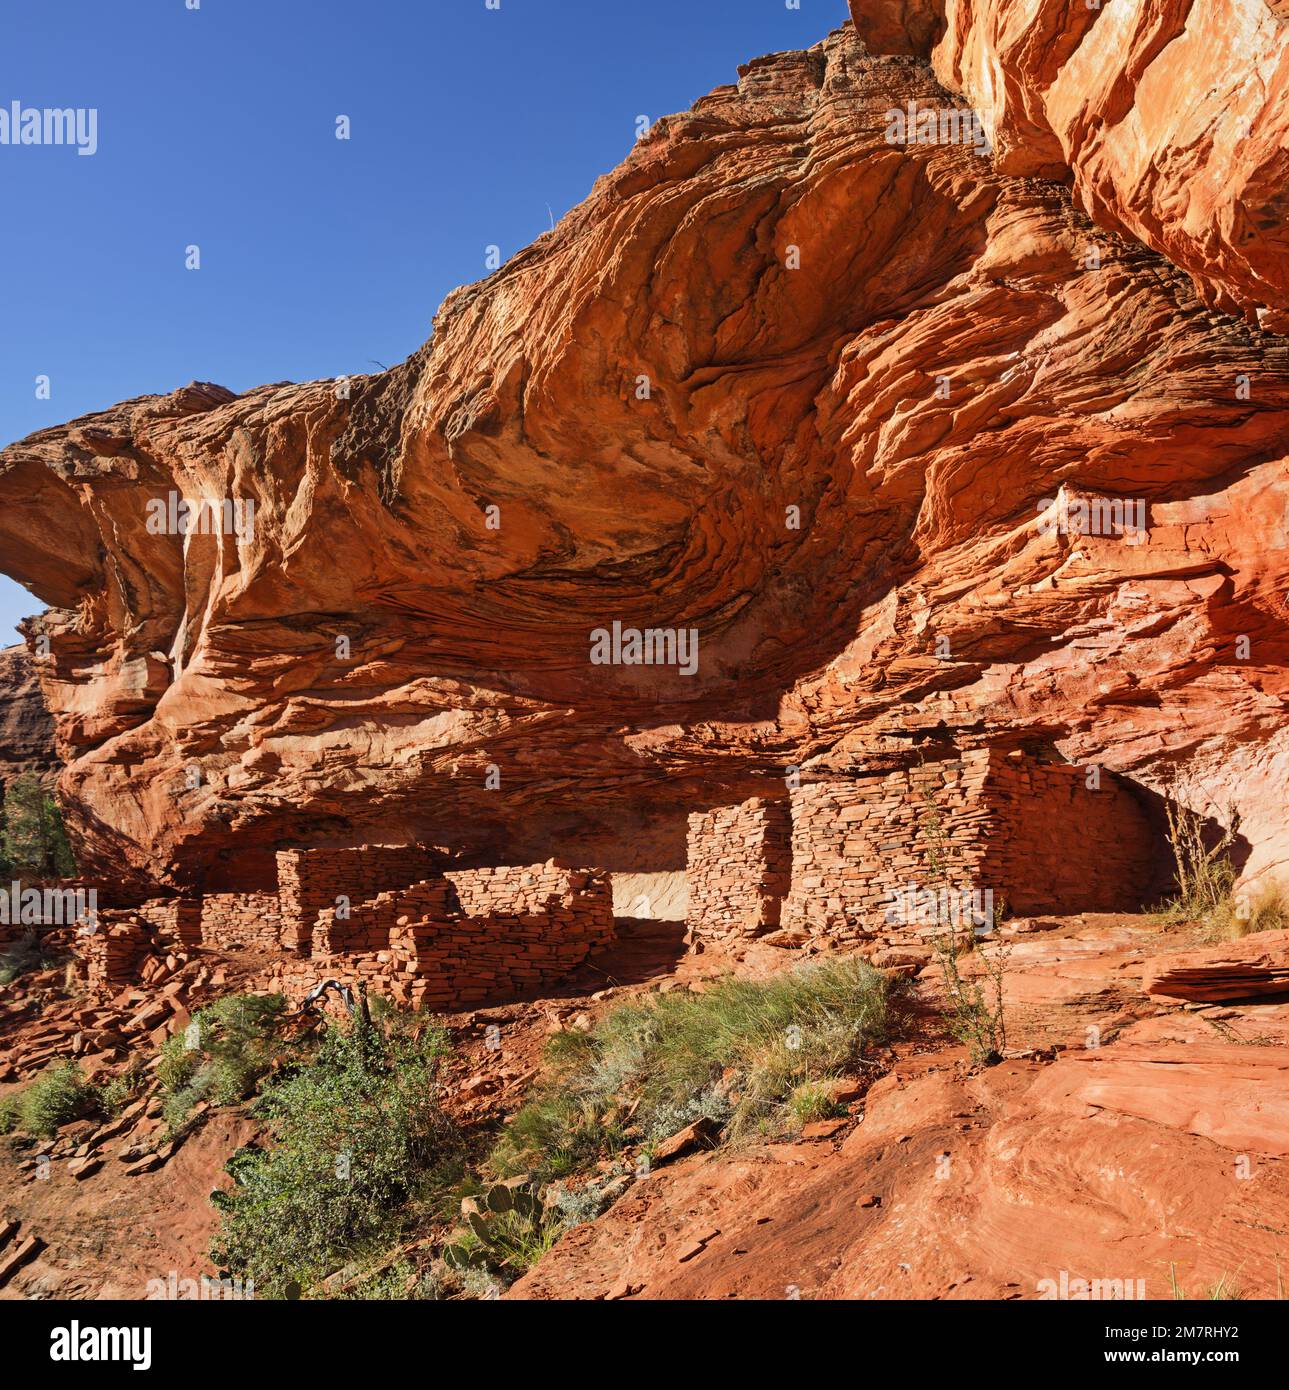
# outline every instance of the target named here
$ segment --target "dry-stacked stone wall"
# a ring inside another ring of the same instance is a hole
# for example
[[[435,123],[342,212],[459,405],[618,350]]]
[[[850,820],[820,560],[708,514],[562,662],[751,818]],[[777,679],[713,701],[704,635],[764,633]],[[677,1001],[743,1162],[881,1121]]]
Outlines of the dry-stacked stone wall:
[[[365,901],[384,891],[428,879],[437,867],[437,856],[423,845],[330,848],[279,851],[276,857],[283,946],[308,950],[314,924],[323,909],[333,913],[341,899],[351,904]]]
[[[1155,819],[1123,781],[1105,770],[1092,774],[1084,767],[1026,759],[1019,754],[993,754],[988,791],[996,822],[982,874],[999,885],[1009,910],[1025,915],[1058,909],[1067,912],[1135,911],[1158,899],[1168,888],[1170,859]]]
[[[319,956],[341,952],[362,954],[389,948],[392,933],[400,917],[448,921],[455,911],[451,885],[443,877],[431,880],[383,892],[368,900],[350,905],[340,910],[330,906],[321,910],[313,924],[311,940],[313,954]]]
[[[224,894],[207,894],[200,902],[200,937],[202,944],[225,948],[254,946],[277,950],[281,944],[282,924],[278,895],[268,893]]]
[[[414,1007],[447,1010],[522,996],[567,976],[614,936],[611,884],[605,873],[564,868],[551,864],[461,871],[381,894],[354,906],[347,920],[337,920],[329,909],[319,913],[313,934],[314,952],[310,961],[283,962],[279,988],[295,999],[323,977],[366,982],[372,990]]]
[[[820,778],[787,792],[781,801],[759,799],[690,816],[688,880],[691,930],[702,939],[761,934],[779,924],[785,932],[929,953],[929,942],[948,927],[987,931],[997,911],[1020,913],[1136,910],[1161,889],[1160,867],[1166,856],[1157,828],[1139,799],[1114,775],[998,749],[981,749],[883,774]]]
[[[791,880],[790,827],[787,799],[755,798],[689,816],[687,881],[689,930],[699,937],[756,936],[774,930],[780,923],[781,906]]]
[[[84,965],[86,982],[92,991],[135,982],[138,978],[139,961],[151,950],[154,939],[152,932],[137,921],[106,921],[92,934],[78,934],[75,940],[75,954]]]
[[[983,749],[956,760],[917,765],[881,776],[840,779],[808,783],[790,792],[792,880],[783,915],[784,928],[848,941],[887,935],[917,940],[937,932],[941,893],[951,894],[950,909],[960,901],[970,907],[973,893],[989,890],[982,873],[995,814],[987,794],[989,755]],[[936,894],[934,911],[925,893]]]
[[[151,899],[134,910],[136,915],[161,937],[188,946],[200,945],[202,937],[202,900],[198,898]]]

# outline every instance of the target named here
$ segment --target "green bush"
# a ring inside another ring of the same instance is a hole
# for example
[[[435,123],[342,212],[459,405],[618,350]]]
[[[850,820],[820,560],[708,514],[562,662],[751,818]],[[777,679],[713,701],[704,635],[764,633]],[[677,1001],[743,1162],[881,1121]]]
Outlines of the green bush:
[[[355,1021],[347,1030],[329,1028],[314,1059],[292,1071],[279,1073],[270,1081],[255,1109],[269,1122],[270,1147],[241,1149],[226,1166],[235,1183],[231,1192],[212,1195],[223,1216],[211,1252],[220,1266],[253,1278],[260,1293],[280,1297],[294,1284],[306,1291],[327,1275],[392,1243],[423,1206],[437,1206],[465,1171],[463,1141],[437,1103],[437,1067],[447,1047],[442,1032],[415,1038],[393,1017],[382,1027]]]
[[[132,1067],[97,1088],[97,1097],[98,1107],[105,1117],[114,1118],[134,1099],[141,1088],[144,1080],[142,1072]]]
[[[186,1030],[167,1039],[161,1046],[156,1073],[164,1092],[163,1117],[171,1134],[181,1131],[194,1105],[204,1098],[214,1104],[236,1104],[251,1095],[260,1079],[291,1053],[291,1048],[281,1040],[279,1027],[287,1006],[283,996],[236,995],[227,997],[197,1012]]]
[[[52,1138],[60,1127],[70,1122],[101,1113],[99,1091],[84,1079],[78,1066],[70,1060],[52,1064],[20,1091],[10,1093],[0,1104],[0,1132],[7,1133],[15,1129],[42,1138]]]
[[[727,1139],[787,1132],[820,1111],[819,1101],[802,1087],[847,1073],[870,1048],[887,1040],[898,1025],[899,987],[855,957],[837,961],[808,964],[761,981],[728,979],[702,994],[678,992],[650,997],[615,1008],[591,1033],[565,1032],[550,1040],[547,1074],[527,1104],[515,1116],[489,1162],[502,1175],[534,1171],[546,1180],[582,1170],[633,1140],[648,1145],[703,1117],[717,1123]]]
[[[75,874],[76,868],[58,805],[34,774],[25,774],[12,780],[5,790],[3,804],[3,827],[0,833],[0,860],[5,874],[18,873],[44,879],[69,877]]]

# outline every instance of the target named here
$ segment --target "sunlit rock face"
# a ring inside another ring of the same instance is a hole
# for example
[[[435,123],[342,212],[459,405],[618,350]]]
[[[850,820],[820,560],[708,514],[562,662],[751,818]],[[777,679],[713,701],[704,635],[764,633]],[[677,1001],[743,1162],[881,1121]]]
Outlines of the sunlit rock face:
[[[229,393],[200,383],[40,433],[0,453],[0,565],[51,605],[41,680],[56,722],[70,820],[87,870],[115,878],[254,887],[278,845],[428,842],[462,853],[536,863],[551,852],[636,874],[683,867],[686,812],[746,796],[786,773],[894,765],[928,745],[1037,744],[1176,793],[1204,811],[1237,805],[1250,876],[1285,863],[1289,386],[1287,342],[1224,306],[1268,301],[1283,267],[1280,226],[1262,226],[1273,195],[1225,246],[1108,154],[1082,175],[1101,190],[1093,224],[1072,203],[1063,145],[1051,135],[1024,162],[1004,122],[983,112],[987,146],[920,54],[939,18],[900,27],[902,54],[871,54],[849,25],[813,50],[760,58],[685,114],[664,120],[557,227],[486,280],[448,297],[425,349],[383,375]],[[185,536],[171,497],[228,499],[227,510]],[[897,129],[910,104],[936,112],[934,144]],[[1178,119],[1207,96],[1199,68],[1175,82]],[[1183,249],[1208,246],[1214,276],[1202,299]],[[1154,196],[1169,208],[1158,235],[1135,225]],[[1284,119],[1285,99],[1269,83],[1264,121]],[[1020,66],[1006,88],[1031,92]],[[1025,110],[1048,110],[1036,86]]]
[[[1069,181],[1076,205],[1097,221],[1159,251],[1190,274],[1205,302],[1280,332],[1289,331],[1289,9],[1284,0],[1156,0],[1138,5],[1117,0],[850,0],[859,36],[875,50],[929,58],[941,83],[979,110],[996,146],[998,172]]]

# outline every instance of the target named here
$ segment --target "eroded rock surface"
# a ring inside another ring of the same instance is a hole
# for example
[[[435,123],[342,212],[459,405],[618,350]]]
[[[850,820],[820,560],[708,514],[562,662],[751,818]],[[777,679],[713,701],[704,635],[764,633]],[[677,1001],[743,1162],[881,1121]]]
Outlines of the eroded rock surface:
[[[506,1296],[510,1298],[1171,1300],[1225,1289],[1227,1296],[1279,1297],[1283,1231],[1289,1213],[1289,1109],[1284,1101],[1289,1009],[1283,1002],[1165,1014],[1137,992],[1134,962],[1164,944],[1141,921],[1099,919],[1087,925],[1064,922],[1017,943],[1008,971],[1008,1034],[1022,1053],[995,1067],[974,1071],[955,1047],[913,1046],[854,1105],[840,1133],[801,1142],[750,1146],[681,1160],[635,1183],[602,1217],[570,1231]]]
[[[1079,0],[850,0],[859,35],[880,51],[911,53],[931,60],[939,80],[978,109],[990,129],[1000,172],[1070,180],[1078,206],[1097,222],[1154,247],[1191,274],[1205,301],[1284,333],[1289,323],[1289,7],[1263,0],[1158,0],[1141,6]]]
[[[25,647],[16,646],[0,650],[0,799],[7,781],[25,773],[49,774],[58,765],[54,745],[53,724],[44,702],[32,662]]]
[[[240,396],[200,383],[39,433],[0,453],[0,565],[52,605],[42,683],[56,720],[70,824],[88,873],[251,888],[277,845],[427,842],[533,863],[574,842],[581,861],[632,872],[675,871],[685,812],[739,799],[785,769],[897,765],[921,736],[953,745],[1034,741],[1175,793],[1205,812],[1233,801],[1242,812],[1246,877],[1289,859],[1286,827],[1289,346],[1266,330],[1211,306],[1276,299],[1282,181],[1224,243],[1203,227],[1230,222],[1219,197],[1192,236],[1148,224],[1173,184],[1143,186],[1102,118],[1096,158],[1065,151],[1076,111],[1168,77],[1165,58],[1122,76],[1068,63],[1060,100],[1020,64],[996,124],[997,162],[962,144],[892,146],[886,113],[907,103],[954,104],[924,61],[871,54],[849,26],[814,49],[756,60],[687,113],[667,119],[557,227],[487,280],[448,297],[426,348],[393,371],[352,381],[267,386]],[[614,624],[698,633],[698,669],[592,664],[590,634]],[[240,534],[154,534],[147,507],[174,494],[255,504]],[[1271,33],[1256,17],[1246,57],[1267,88],[1238,107],[1259,129],[1284,119]],[[1086,535],[1044,524],[1100,497],[1144,507],[1134,535]],[[1249,196],[1280,166],[1252,158],[1221,196]],[[1206,112],[1201,77],[1235,72],[1229,45],[1186,76]],[[1072,167],[1076,197],[1146,245],[1089,223],[1058,181]],[[962,53],[993,52],[960,10]],[[930,35],[917,11],[899,32]]]
[[[1289,931],[1274,931],[1249,935],[1237,941],[1159,956],[1151,960],[1143,977],[1143,989],[1149,994],[1191,1000],[1211,1001],[1269,995],[1289,995]]]

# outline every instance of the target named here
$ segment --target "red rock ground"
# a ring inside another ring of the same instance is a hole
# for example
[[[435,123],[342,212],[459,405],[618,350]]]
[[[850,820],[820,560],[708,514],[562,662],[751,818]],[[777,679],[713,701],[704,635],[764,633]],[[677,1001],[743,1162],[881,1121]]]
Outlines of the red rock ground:
[[[568,1233],[507,1298],[1038,1298],[1046,1280],[1142,1279],[1149,1298],[1202,1293],[1224,1280],[1250,1297],[1275,1297],[1281,1253],[1289,1253],[1289,1002],[1186,1003],[1147,996],[1141,983],[1161,954],[1193,943],[1185,932],[1165,932],[1149,918],[1023,919],[1007,928],[1012,951],[1006,981],[1009,1059],[983,1071],[944,1032],[934,967],[917,983],[917,1027],[833,1135],[683,1158],[634,1183],[601,1218]],[[150,1278],[211,1272],[203,1253],[214,1222],[207,1198],[230,1151],[255,1133],[249,1119],[235,1110],[216,1113],[159,1168],[130,1177],[114,1152],[140,1139],[128,1131],[103,1144],[104,1167],[78,1182],[66,1165],[79,1131],[65,1138],[47,1181],[5,1163],[0,1169],[0,1214],[20,1222],[1,1259],[29,1234],[46,1245],[0,1289],[0,1297],[142,1297]],[[759,975],[796,960],[796,953],[754,943],[737,960],[685,953],[676,925],[642,923],[556,997],[477,1011],[450,1019],[459,1053],[448,1072],[449,1105],[466,1122],[512,1114],[536,1073],[548,1033],[593,1017],[629,990],[692,987],[730,968]],[[0,1042],[20,1054],[23,1036],[49,1027],[45,1019],[0,1023]],[[246,959],[232,966],[233,982],[249,977],[258,963]],[[488,1028],[497,1028],[501,1047],[487,1045]]]
[[[1160,1009],[1139,992],[1142,965],[1161,945],[1156,927],[1135,918],[1061,922],[1016,946],[1009,983],[1011,1044],[1052,1050],[972,1072],[961,1048],[928,1038],[896,1049],[899,1059],[835,1137],[687,1158],[637,1184],[599,1221],[573,1231],[507,1295],[513,1298],[1038,1298],[1046,1279],[1144,1280],[1147,1298],[1173,1298],[1173,1278],[1187,1295],[1201,1295],[1224,1279],[1251,1297],[1274,1297],[1289,1238],[1289,1107],[1285,1100],[1289,1004]]]

